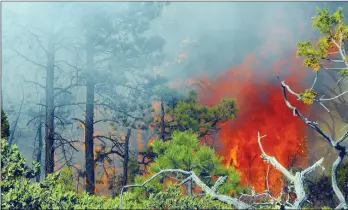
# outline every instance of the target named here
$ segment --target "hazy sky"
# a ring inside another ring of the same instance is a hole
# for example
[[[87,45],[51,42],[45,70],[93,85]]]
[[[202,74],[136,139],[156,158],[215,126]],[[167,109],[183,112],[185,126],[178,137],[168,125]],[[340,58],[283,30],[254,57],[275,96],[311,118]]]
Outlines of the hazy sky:
[[[165,75],[172,79],[184,79],[194,76],[202,72],[212,77],[242,62],[245,56],[253,52],[258,53],[270,46],[281,46],[269,59],[276,59],[284,53],[295,49],[294,42],[301,41],[316,37],[311,28],[311,18],[315,13],[315,7],[324,5],[323,3],[311,2],[266,2],[173,2],[163,10],[159,18],[152,22],[148,35],[159,35],[165,40],[164,53],[164,63],[169,63],[168,67],[163,70]],[[69,19],[82,12],[82,4],[89,5],[90,10],[94,5],[102,3],[62,3],[47,2],[43,3],[25,2],[3,2],[2,7],[2,25],[4,34],[17,42],[23,39],[22,43],[3,43],[10,47],[16,46],[18,50],[22,50],[34,59],[42,60],[42,54],[35,54],[29,43],[34,39],[12,30],[11,26],[13,18],[17,18],[21,22],[38,28],[53,29],[65,26],[69,29],[65,31],[69,36],[74,35],[74,29]],[[22,63],[23,59],[13,55],[8,49],[3,48],[2,77],[2,84],[5,109],[9,109],[7,101],[17,104],[21,101],[23,78],[30,80],[44,80],[46,72],[29,63]],[[28,101],[34,107],[41,95],[36,95],[36,91],[25,84],[23,88]],[[112,8],[116,15],[132,3],[115,3],[104,3],[105,10]],[[27,157],[31,157],[33,137],[19,144],[28,146],[24,152]],[[74,59],[65,52],[60,52],[59,59]],[[52,25],[48,22],[53,19],[61,21]],[[28,129],[25,121],[21,126],[25,129]],[[15,113],[10,115],[10,120],[14,120]],[[178,63],[179,58],[182,62]]]

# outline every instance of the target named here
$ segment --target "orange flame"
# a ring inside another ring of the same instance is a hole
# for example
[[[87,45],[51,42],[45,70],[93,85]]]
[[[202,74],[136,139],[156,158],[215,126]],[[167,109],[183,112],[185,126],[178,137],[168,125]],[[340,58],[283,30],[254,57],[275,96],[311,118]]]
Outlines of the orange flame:
[[[305,79],[306,72],[299,61],[294,56],[285,61],[277,62],[273,64],[273,72],[262,74],[255,73],[263,69],[259,62],[253,54],[246,58],[242,64],[225,72],[220,76],[208,83],[212,85],[199,89],[199,102],[202,104],[212,106],[217,103],[224,97],[232,97],[237,99],[237,103],[240,108],[236,119],[224,124],[219,124],[222,128],[219,134],[219,142],[223,148],[218,150],[219,154],[225,157],[224,161],[226,165],[232,165],[241,171],[242,175],[242,183],[246,185],[253,185],[258,192],[264,190],[265,184],[265,171],[267,171],[267,165],[260,157],[261,153],[257,141],[257,131],[267,136],[263,141],[263,147],[268,154],[276,157],[278,161],[286,167],[288,167],[294,154],[302,154],[299,156],[305,156],[304,152],[306,148],[303,141],[306,126],[298,118],[294,117],[292,113],[284,103],[280,81],[270,81],[268,77],[274,77],[274,73],[280,74],[286,71],[282,70],[288,67],[290,71],[290,76],[286,76],[286,81],[295,90],[303,90],[303,85],[298,82]],[[279,193],[279,182],[282,175],[278,172],[273,172],[269,179],[270,186],[272,191]],[[291,102],[304,112],[309,109],[300,102],[291,100]]]

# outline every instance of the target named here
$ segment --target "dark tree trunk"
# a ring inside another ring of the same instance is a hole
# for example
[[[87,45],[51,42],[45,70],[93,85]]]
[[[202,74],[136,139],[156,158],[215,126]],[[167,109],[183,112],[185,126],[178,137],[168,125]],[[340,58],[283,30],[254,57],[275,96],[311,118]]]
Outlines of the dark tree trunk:
[[[93,71],[93,58],[94,60],[93,52],[93,48],[88,43],[86,48],[87,56],[87,83],[86,104],[86,108],[85,131],[85,156],[86,178],[86,192],[90,194],[94,194],[95,188],[95,180],[94,159],[94,143],[93,139],[94,129],[94,98],[95,86],[92,73]]]
[[[36,181],[39,182],[40,182],[41,173],[42,157],[43,142],[42,133],[42,120],[40,116],[40,120],[38,126],[38,151],[36,155],[36,161],[41,164],[40,165],[38,173],[36,177]]]
[[[53,37],[49,37],[48,44],[47,60],[46,77],[46,87],[45,91],[46,97],[46,105],[45,140],[45,172],[46,176],[54,172],[54,115],[54,79],[55,59],[55,55],[54,42]]]
[[[131,132],[131,128],[128,128],[128,129],[125,141],[125,150],[123,166],[123,170],[122,185],[123,186],[127,185],[128,177],[128,169],[129,153],[129,144]]]

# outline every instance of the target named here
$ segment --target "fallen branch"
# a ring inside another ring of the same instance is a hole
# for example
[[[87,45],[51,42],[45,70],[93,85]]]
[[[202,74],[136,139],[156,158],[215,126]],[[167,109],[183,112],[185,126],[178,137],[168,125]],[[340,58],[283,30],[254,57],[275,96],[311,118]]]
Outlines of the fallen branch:
[[[157,177],[165,173],[179,173],[184,175],[188,175],[188,178],[184,179],[186,180],[190,178],[194,182],[207,194],[216,199],[233,206],[234,208],[243,209],[248,209],[252,207],[249,205],[235,198],[224,195],[221,195],[217,193],[210,188],[192,171],[187,171],[179,169],[165,169],[167,170],[162,170],[151,177],[148,180],[141,184],[137,185],[127,185],[122,187],[120,197],[120,204],[119,208],[122,209],[123,207],[122,199],[123,197],[123,193],[125,189],[133,187],[139,187],[141,188]]]

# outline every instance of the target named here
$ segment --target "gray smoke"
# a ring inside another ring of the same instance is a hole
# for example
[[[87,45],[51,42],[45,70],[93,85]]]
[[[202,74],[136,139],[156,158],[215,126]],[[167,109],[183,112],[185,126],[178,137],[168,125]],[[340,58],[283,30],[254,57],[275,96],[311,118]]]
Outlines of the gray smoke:
[[[215,2],[173,2],[163,10],[160,17],[153,21],[149,34],[161,36],[165,40],[164,55],[164,68],[161,73],[171,80],[182,80],[194,76],[203,72],[210,77],[214,77],[238,64],[242,63],[245,56],[252,52],[259,52],[267,46],[274,44],[281,46],[280,51],[264,61],[276,60],[281,54],[295,50],[295,41],[303,41],[315,37],[311,24],[311,18],[315,13],[316,7],[322,7],[325,3],[311,2]],[[44,92],[31,85],[23,84],[23,79],[44,81],[45,71],[29,63],[22,63],[23,59],[12,53],[8,48],[16,45],[18,50],[24,50],[33,58],[43,61],[43,55],[38,53],[34,45],[28,49],[23,46],[33,41],[33,37],[26,37],[11,27],[12,21],[15,20],[35,28],[39,31],[49,28],[55,29],[66,25],[67,31],[61,32],[69,38],[74,36],[75,30],[71,24],[70,19],[79,14],[88,5],[90,9],[97,4],[103,4],[103,8],[110,9],[117,13],[126,8],[129,3],[76,3],[62,2],[58,3],[12,2],[4,2],[2,6],[2,29],[4,33],[2,51],[3,55],[2,64],[2,84],[3,98],[5,111],[11,110],[11,106],[18,106],[22,96],[22,85],[28,105],[38,103]],[[27,115],[25,116],[21,125],[23,130],[28,130],[27,136],[22,136],[19,145],[29,159],[32,152],[33,135],[29,131],[33,129],[26,126]],[[334,9],[338,6],[346,7],[347,3],[336,3],[326,3]],[[75,60],[68,53],[59,54],[60,59]],[[14,120],[16,113],[9,112],[10,121]],[[55,19],[55,25],[50,24],[51,19]],[[293,39],[290,44],[288,38]],[[18,43],[21,39],[23,43]]]

